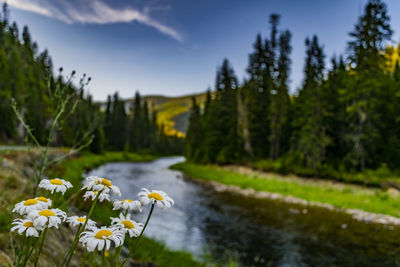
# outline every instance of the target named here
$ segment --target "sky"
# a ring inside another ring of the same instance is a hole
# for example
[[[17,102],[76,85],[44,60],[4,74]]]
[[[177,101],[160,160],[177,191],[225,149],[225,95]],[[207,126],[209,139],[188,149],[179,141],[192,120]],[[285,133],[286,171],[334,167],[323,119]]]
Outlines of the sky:
[[[280,30],[289,29],[292,34],[292,59],[290,87],[291,93],[295,93],[302,81],[305,51],[304,38],[317,34],[326,54],[327,66],[331,56],[346,53],[346,43],[349,39],[348,33],[353,30],[367,0],[145,0],[8,0],[11,12],[11,20],[15,20],[19,26],[28,25],[33,38],[38,43],[41,50],[48,48],[56,69],[62,66],[67,73],[75,69],[79,75],[85,73],[93,78],[87,88],[95,100],[105,100],[107,96],[117,91],[124,98],[132,97],[138,89],[143,95],[156,94],[175,96],[203,92],[214,84],[216,70],[224,58],[228,58],[241,82],[247,75],[245,71],[257,32],[264,37],[269,36],[269,26],[268,19],[271,12],[281,14]],[[400,0],[386,0],[394,34],[393,44],[400,42],[400,16],[395,16],[395,10],[400,10]]]

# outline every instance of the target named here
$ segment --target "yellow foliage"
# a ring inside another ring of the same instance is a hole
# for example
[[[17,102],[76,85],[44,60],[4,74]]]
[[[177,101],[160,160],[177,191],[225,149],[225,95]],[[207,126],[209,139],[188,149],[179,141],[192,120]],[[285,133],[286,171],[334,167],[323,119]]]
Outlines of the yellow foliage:
[[[385,58],[387,59],[386,70],[387,70],[393,73],[396,62],[400,60],[400,42],[397,47],[396,49],[395,46],[387,46],[384,52]]]

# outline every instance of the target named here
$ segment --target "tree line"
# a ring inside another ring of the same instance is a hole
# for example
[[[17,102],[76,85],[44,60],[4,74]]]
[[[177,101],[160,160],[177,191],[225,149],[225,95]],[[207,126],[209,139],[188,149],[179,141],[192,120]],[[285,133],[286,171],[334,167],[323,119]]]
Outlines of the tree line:
[[[280,164],[288,168],[295,166],[306,169],[312,174],[317,174],[327,169],[331,168],[347,171],[360,171],[385,167],[392,169],[398,169],[400,165],[400,72],[399,61],[400,45],[397,50],[387,45],[391,39],[392,31],[385,3],[380,0],[369,0],[349,37],[346,54],[332,57],[330,69],[326,67],[324,48],[315,35],[305,40],[306,53],[304,67],[304,76],[302,84],[295,94],[291,95],[288,87],[290,70],[291,34],[288,30],[279,30],[280,16],[275,14],[270,15],[270,33],[265,39],[258,33],[247,67],[248,78],[239,83],[232,67],[226,58],[217,70],[215,88],[213,92],[209,91],[206,103],[201,106],[193,100],[186,142],[186,157],[194,162],[227,164],[253,162],[260,159],[266,159]]]
[[[54,73],[52,60],[47,50],[40,51],[37,43],[33,41],[28,27],[24,26],[21,34],[16,22],[10,23],[8,5],[4,3],[0,17],[0,143],[7,144],[23,144],[26,137],[26,132],[17,118],[12,107],[12,101],[15,100],[23,118],[30,127],[35,138],[42,144],[46,143],[49,130],[49,119],[56,108],[52,102],[52,95],[61,87],[75,98],[66,109],[70,112],[69,116],[59,122],[58,129],[53,146],[62,146],[75,147],[90,135],[94,137],[89,149],[99,154],[104,150],[148,151],[165,154],[183,153],[183,140],[175,136],[166,135],[162,126],[156,125],[156,113],[150,112],[147,101],[143,101],[139,93],[136,93],[135,102],[130,108],[125,108],[125,104],[116,93],[108,98],[106,111],[101,110],[100,105],[94,102],[91,95],[84,90],[91,78],[84,75],[77,82],[73,82],[76,78],[75,71],[66,75],[61,67]]]

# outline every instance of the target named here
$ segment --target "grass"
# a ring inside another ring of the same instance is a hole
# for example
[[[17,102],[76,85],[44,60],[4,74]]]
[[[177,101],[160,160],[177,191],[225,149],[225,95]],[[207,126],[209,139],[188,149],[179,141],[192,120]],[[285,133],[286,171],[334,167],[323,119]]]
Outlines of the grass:
[[[82,196],[77,185],[81,183],[83,173],[108,162],[125,161],[149,161],[155,159],[155,156],[147,154],[139,154],[119,152],[108,152],[103,155],[95,155],[88,153],[82,155],[68,160],[53,168],[51,173],[55,176],[59,176],[68,179],[75,186],[64,199],[59,202],[65,201],[74,194],[78,195],[73,199],[78,199]],[[194,260],[190,253],[182,251],[174,251],[167,248],[162,242],[144,237],[140,240],[140,245],[135,249],[134,258],[140,261],[149,261],[161,266],[169,267],[184,266],[202,266],[202,264]],[[117,217],[119,212],[113,211],[111,203],[99,203],[96,207],[92,218],[106,225],[110,224],[110,217]],[[77,208],[84,211],[88,211],[90,203],[84,203],[81,201],[74,201]]]
[[[261,171],[285,174],[292,173],[304,177],[314,177],[334,180],[348,183],[366,185],[374,187],[386,187],[391,184],[400,185],[400,172],[391,170],[384,164],[375,170],[367,169],[361,172],[357,171],[345,171],[344,168],[335,168],[325,165],[321,166],[316,170],[302,166],[293,161],[288,158],[284,157],[276,160],[266,159],[259,160],[248,164],[253,168]]]
[[[214,165],[201,165],[185,162],[171,166],[174,169],[180,170],[189,175],[200,180],[211,181],[216,181],[225,184],[238,186],[245,189],[250,188],[259,191],[273,192],[288,196],[292,196],[310,201],[332,204],[333,206],[349,209],[359,209],[370,212],[379,213],[400,217],[399,213],[400,209],[400,202],[397,196],[391,195],[388,191],[377,188],[368,188],[361,186],[334,183],[326,181],[322,182],[308,179],[295,178],[292,176],[286,176],[271,174],[260,175],[262,174],[241,173],[235,170],[230,170]]]

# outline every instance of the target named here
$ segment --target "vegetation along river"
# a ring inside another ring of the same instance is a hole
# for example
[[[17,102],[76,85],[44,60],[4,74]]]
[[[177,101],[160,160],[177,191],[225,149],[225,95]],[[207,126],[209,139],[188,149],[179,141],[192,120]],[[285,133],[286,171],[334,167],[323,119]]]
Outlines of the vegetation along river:
[[[156,209],[146,231],[146,235],[164,241],[170,248],[192,252],[199,259],[207,258],[222,263],[232,260],[237,261],[242,266],[400,266],[400,227],[360,222],[352,219],[350,215],[317,207],[310,207],[286,203],[275,200],[262,200],[245,197],[230,193],[217,193],[209,186],[192,180],[180,172],[168,169],[173,164],[184,161],[184,157],[166,157],[152,162],[140,163],[112,163],[106,164],[90,172],[89,175],[96,175],[112,179],[114,184],[120,187],[124,198],[135,198],[142,187],[166,191],[175,201],[174,208],[167,210]],[[134,216],[138,221],[144,221],[148,211]]]

